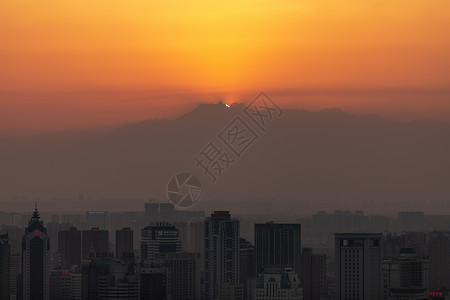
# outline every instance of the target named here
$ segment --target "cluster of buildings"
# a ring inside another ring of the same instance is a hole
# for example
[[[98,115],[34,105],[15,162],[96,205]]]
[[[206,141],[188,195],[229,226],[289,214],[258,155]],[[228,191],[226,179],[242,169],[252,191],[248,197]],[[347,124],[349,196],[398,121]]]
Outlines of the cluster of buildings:
[[[130,219],[130,226],[111,231],[106,228],[107,212],[86,212],[85,228],[79,229],[73,224],[59,224],[55,235],[44,224],[36,207],[25,229],[18,232],[14,226],[4,224],[0,238],[0,299],[85,299],[226,300],[321,300],[336,299],[343,300],[372,299],[377,300],[450,299],[450,233],[441,231],[424,232],[410,231],[391,233],[365,233],[357,232],[333,234],[333,253],[324,253],[302,245],[302,225],[298,223],[280,223],[270,222],[254,224],[254,240],[250,242],[241,236],[241,223],[227,211],[216,211],[206,218],[203,212],[178,212],[168,203],[147,203],[145,214],[146,225],[136,230],[138,219]],[[404,217],[407,226],[417,226],[409,218],[422,218],[416,214]]]

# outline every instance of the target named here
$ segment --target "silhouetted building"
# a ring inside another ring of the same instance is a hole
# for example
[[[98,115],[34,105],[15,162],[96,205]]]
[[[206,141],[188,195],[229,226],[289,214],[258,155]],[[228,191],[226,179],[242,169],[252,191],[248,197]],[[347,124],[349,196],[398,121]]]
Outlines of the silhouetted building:
[[[134,256],[133,251],[133,230],[127,227],[124,228],[120,230],[116,230],[116,257],[123,258],[130,258]]]
[[[181,253],[166,253],[164,256],[164,265],[166,269],[167,291],[167,299],[178,300],[192,300],[199,299],[201,290],[200,275],[200,254],[196,253],[191,253],[183,252]]]
[[[296,274],[300,274],[301,270],[301,224],[282,224],[269,222],[262,224],[255,224],[255,239],[256,261],[256,272],[260,273],[264,268],[276,265],[281,266],[291,266]]]
[[[256,257],[255,248],[250,242],[243,238],[240,238],[240,249],[239,253],[240,259],[240,268],[239,266],[240,274],[240,282],[243,288],[243,298],[248,300],[248,286],[249,288],[248,281],[250,279],[256,279]]]
[[[22,265],[23,287],[23,300],[36,299],[48,299],[49,295],[49,265],[50,261],[49,252],[50,243],[47,231],[42,222],[36,207],[32,217],[28,224],[28,226],[25,230],[25,234],[23,238],[22,245],[23,253],[22,257],[23,261]]]
[[[398,257],[393,260],[387,260],[383,262],[383,281],[384,291],[383,293],[384,299],[428,299],[427,289],[428,281],[428,261],[423,259],[417,259],[414,248],[402,248]]]
[[[15,253],[17,254],[12,254],[10,257],[10,295],[14,298],[19,299],[18,294],[22,294],[22,290],[20,288],[18,289],[17,283],[18,279],[22,280],[21,274],[22,270],[22,257],[20,253]]]
[[[137,275],[131,274],[129,272],[129,266],[126,261],[122,259],[115,258],[110,260],[108,264],[109,269],[107,274],[98,274],[97,277],[98,299],[124,299],[135,300],[139,299],[138,282]]]
[[[200,262],[200,266],[201,270],[204,270],[204,252],[205,246],[204,248],[205,242],[205,224],[204,219],[198,219],[190,222],[189,227],[189,231],[190,247],[188,252],[199,253],[201,257]]]
[[[170,253],[181,252],[182,248],[178,230],[176,227],[166,222],[158,222],[151,225],[141,230],[141,261],[153,259],[160,254]]]
[[[78,266],[78,270],[81,270],[81,231],[74,227],[68,229],[70,230],[65,230],[59,231],[58,236],[58,250],[61,268],[67,269],[74,265]]]
[[[357,233],[335,233],[335,252],[336,268],[335,273],[336,287],[335,299],[341,300],[348,299],[355,299],[378,300],[382,300],[382,263],[381,234]]]
[[[131,267],[124,259],[116,258],[104,258],[100,259],[93,259],[87,264],[83,264],[83,299],[139,299],[138,286],[138,280],[137,275],[131,273]]]
[[[82,260],[87,258],[91,255],[88,253],[94,253],[96,257],[107,257],[109,254],[109,234],[108,230],[101,230],[98,228],[93,228],[90,230],[82,230]]]
[[[59,224],[55,222],[48,222],[46,228],[47,226],[47,233],[49,238],[50,244],[50,259],[51,257],[50,266],[51,268],[59,266],[58,265],[58,254],[57,256],[58,250],[58,238]]]
[[[326,254],[313,254],[312,248],[302,248],[302,266],[301,279],[303,290],[303,295],[304,299],[318,300],[322,300],[327,299],[328,292],[327,289],[327,269]]]
[[[140,295],[140,299],[167,300],[166,295],[166,269],[163,265],[163,263],[161,260],[157,261],[154,260],[145,262],[139,269],[138,273],[139,281]]]
[[[218,287],[222,284],[239,284],[239,245],[240,227],[239,220],[231,218],[229,211],[215,211],[211,216],[205,220],[205,249],[204,253],[205,257],[205,291],[206,299],[213,299],[217,297]]]
[[[70,300],[71,277],[70,279],[71,272],[64,270],[52,270],[50,274],[50,295],[49,300]]]
[[[10,265],[11,247],[8,240],[8,236],[9,235],[5,234],[0,236],[0,299],[10,299]]]
[[[297,300],[308,299],[303,297],[303,291],[298,276],[291,267],[284,268],[280,267],[271,267],[263,269],[256,282],[256,286],[254,294],[255,296],[255,300]]]
[[[428,286],[429,290],[434,291],[441,291],[450,290],[450,232],[443,232],[437,231],[429,234],[428,240],[429,262],[429,282]]]

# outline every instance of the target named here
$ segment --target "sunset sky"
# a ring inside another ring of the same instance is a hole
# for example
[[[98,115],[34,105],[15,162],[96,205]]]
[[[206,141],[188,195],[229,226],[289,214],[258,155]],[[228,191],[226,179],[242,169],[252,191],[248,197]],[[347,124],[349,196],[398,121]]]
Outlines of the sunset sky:
[[[247,101],[260,90],[265,90],[283,106],[316,110],[325,107],[341,107],[345,110],[356,114],[375,113],[403,121],[432,117],[450,123],[450,0],[390,0],[384,1],[362,0],[272,0],[244,1],[240,0],[216,1],[191,0],[187,1],[123,0],[58,1],[0,0],[0,131],[8,133],[31,133],[78,128],[96,128],[152,118],[175,117],[202,102],[216,102],[222,97],[226,102]]]

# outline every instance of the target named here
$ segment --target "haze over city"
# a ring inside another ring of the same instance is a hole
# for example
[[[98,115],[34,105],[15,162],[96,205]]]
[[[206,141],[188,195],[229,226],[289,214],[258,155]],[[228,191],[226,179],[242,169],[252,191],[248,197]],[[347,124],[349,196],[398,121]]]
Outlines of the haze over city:
[[[446,0],[280,0],[217,0],[129,0],[53,1],[0,0],[0,300],[435,300],[450,300],[450,2]]]

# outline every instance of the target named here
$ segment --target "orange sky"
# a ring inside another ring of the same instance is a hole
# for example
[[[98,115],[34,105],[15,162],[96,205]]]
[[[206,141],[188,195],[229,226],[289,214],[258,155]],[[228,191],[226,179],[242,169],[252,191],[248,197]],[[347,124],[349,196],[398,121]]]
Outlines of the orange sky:
[[[16,133],[96,127],[157,117],[173,117],[200,102],[216,102],[221,96],[227,101],[244,100],[262,90],[266,90],[284,106],[311,109],[338,106],[355,113],[372,112],[405,119],[431,117],[450,121],[450,0],[390,0],[384,1],[362,0],[271,0],[245,1],[241,0],[215,1],[92,0],[88,1],[70,0],[59,1],[0,0],[0,131]]]

